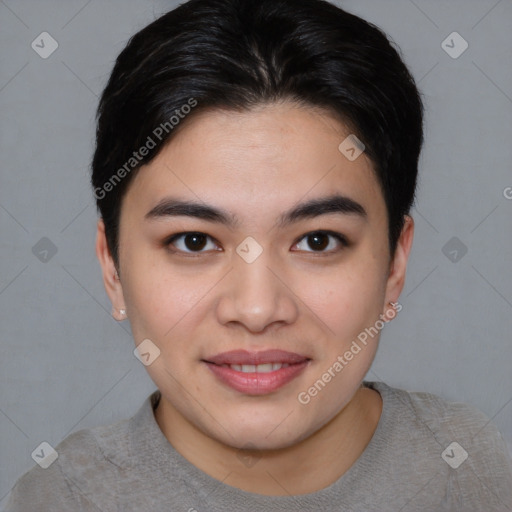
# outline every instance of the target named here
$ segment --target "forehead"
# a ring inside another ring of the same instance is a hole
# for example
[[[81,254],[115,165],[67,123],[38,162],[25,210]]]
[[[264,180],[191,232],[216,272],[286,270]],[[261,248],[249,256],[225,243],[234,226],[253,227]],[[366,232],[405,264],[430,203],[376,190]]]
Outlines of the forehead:
[[[276,214],[297,202],[339,193],[361,203],[370,216],[385,214],[384,200],[370,160],[364,153],[351,162],[338,148],[350,134],[348,128],[331,116],[316,110],[285,103],[265,105],[249,111],[239,112],[215,110],[198,114],[186,124],[152,161],[138,172],[129,188],[125,203],[131,211],[138,210],[137,216],[143,215],[164,197],[169,196],[192,199],[218,205],[242,218],[249,224],[254,223],[266,216]]]

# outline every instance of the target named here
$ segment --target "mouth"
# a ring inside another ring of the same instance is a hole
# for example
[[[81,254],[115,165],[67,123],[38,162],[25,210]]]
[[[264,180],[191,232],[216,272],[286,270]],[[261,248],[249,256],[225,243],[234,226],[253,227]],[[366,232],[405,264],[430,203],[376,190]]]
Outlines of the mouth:
[[[308,365],[311,359],[300,354],[278,350],[269,350],[258,352],[251,352],[239,350],[223,353],[201,360],[223,384],[241,393],[252,395],[263,395],[276,391],[290,382],[301,374]]]

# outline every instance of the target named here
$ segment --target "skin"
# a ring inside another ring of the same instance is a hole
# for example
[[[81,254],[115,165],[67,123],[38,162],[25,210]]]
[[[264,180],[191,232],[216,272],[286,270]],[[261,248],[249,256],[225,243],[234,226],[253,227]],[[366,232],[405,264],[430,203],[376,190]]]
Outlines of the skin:
[[[297,394],[308,390],[366,328],[372,325],[397,301],[403,286],[415,226],[408,216],[393,258],[389,255],[386,205],[370,161],[365,154],[350,162],[337,148],[350,131],[327,113],[286,103],[261,106],[246,113],[213,111],[192,117],[153,161],[136,175],[123,200],[120,225],[119,280],[114,277],[115,267],[106,243],[103,221],[98,222],[96,250],[102,268],[104,283],[115,310],[126,309],[136,345],[148,337],[160,350],[160,356],[146,368],[163,396],[154,416],[164,435],[178,452],[204,472],[226,484],[252,492],[269,495],[304,494],[325,488],[345,473],[367,447],[381,416],[382,401],[378,392],[360,386],[374,358],[378,343],[377,335],[306,405],[299,403]],[[256,351],[278,348],[308,356],[312,360],[299,376],[275,392],[253,397],[225,386],[200,360],[235,348]],[[147,220],[143,216],[163,198],[169,195],[220,207],[237,216],[239,223],[234,229],[217,223],[182,216]],[[306,200],[328,196],[336,192],[349,197],[365,207],[367,218],[352,214],[326,214],[279,228],[276,222],[281,213]],[[174,233],[197,231],[211,236],[197,253],[182,238],[165,247],[164,240]],[[264,249],[261,255],[250,265],[237,254],[236,247],[249,235]],[[320,252],[305,235],[317,230],[330,230],[344,234],[349,241],[348,248],[329,236]]]

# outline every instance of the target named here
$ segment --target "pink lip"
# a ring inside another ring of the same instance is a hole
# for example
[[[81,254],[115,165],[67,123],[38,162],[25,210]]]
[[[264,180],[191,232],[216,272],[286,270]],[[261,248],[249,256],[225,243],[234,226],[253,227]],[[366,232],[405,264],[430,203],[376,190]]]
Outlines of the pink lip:
[[[259,352],[249,352],[241,350],[237,350],[218,354],[203,361],[214,374],[218,378],[225,384],[239,392],[251,395],[264,395],[277,390],[294,379],[308,366],[310,359],[295,353],[278,350],[270,350]],[[291,366],[266,373],[260,373],[254,372],[246,373],[223,366],[232,364],[245,365],[257,365],[267,363],[286,363]]]

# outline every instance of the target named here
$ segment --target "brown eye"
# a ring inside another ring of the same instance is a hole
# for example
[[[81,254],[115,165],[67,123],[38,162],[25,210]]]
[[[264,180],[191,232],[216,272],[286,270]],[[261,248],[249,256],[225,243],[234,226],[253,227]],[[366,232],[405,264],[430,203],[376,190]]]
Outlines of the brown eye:
[[[322,253],[337,252],[342,248],[348,246],[347,240],[342,234],[328,231],[319,231],[305,234],[300,240],[305,240],[306,242],[300,250],[307,252],[318,252]],[[296,246],[299,246],[301,242],[299,242]]]
[[[211,240],[211,236],[198,232],[188,232],[184,233],[181,233],[174,235],[166,241],[166,245],[173,245],[178,250],[175,252],[195,253],[206,252],[202,250],[208,245],[208,241]],[[214,246],[209,249],[215,249],[216,245],[214,244],[210,244]]]
[[[308,235],[307,239],[309,247],[315,250],[319,250],[321,251],[325,249],[329,244],[329,237],[323,233],[318,234]]]

